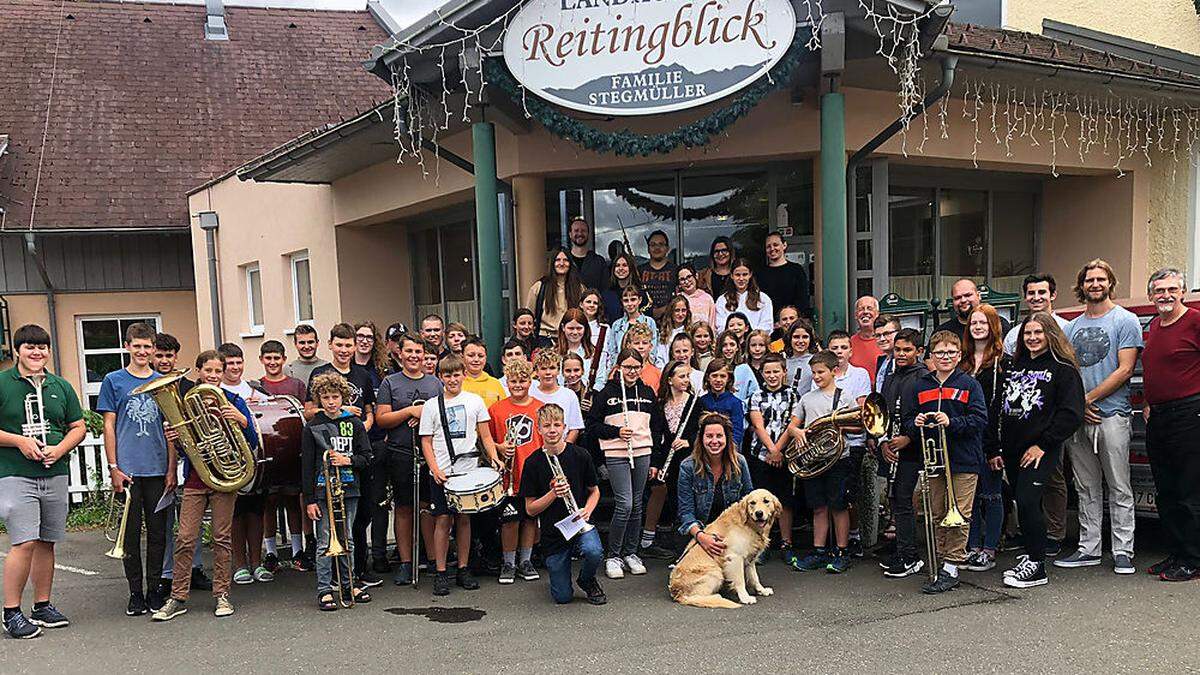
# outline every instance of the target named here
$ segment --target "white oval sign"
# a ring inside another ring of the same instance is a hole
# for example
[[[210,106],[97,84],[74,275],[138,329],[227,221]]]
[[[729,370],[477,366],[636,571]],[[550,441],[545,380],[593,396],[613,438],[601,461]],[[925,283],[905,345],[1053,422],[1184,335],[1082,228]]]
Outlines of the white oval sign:
[[[504,37],[503,52],[507,67],[526,88],[546,100],[571,109],[608,115],[643,115],[663,113],[703,105],[743,89],[764,74],[784,56],[794,39],[796,18],[789,0],[531,0],[510,22]]]

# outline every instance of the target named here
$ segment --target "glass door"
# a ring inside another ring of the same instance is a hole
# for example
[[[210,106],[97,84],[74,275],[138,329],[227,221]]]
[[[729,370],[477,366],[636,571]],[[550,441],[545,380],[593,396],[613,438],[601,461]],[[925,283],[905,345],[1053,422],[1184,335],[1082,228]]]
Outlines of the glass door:
[[[413,289],[416,320],[428,314],[438,314],[448,322],[458,322],[464,324],[470,332],[477,334],[480,328],[473,224],[469,221],[460,221],[450,224],[417,230],[410,234],[410,248],[412,259]]]

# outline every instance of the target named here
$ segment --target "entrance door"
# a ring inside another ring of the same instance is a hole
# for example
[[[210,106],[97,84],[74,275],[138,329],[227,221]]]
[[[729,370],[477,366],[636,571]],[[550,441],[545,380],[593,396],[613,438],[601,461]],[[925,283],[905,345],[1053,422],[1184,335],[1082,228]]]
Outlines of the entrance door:
[[[473,223],[468,220],[417,230],[411,234],[413,285],[417,321],[427,314],[439,314],[448,323],[455,322],[462,323],[471,333],[478,334],[480,327]]]

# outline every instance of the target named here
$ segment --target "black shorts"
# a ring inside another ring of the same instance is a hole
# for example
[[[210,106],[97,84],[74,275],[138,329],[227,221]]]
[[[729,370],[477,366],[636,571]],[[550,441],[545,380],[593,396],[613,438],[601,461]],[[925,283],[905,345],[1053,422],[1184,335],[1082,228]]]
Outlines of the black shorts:
[[[856,502],[861,491],[862,487],[862,471],[863,461],[868,449],[865,446],[857,445],[849,446],[850,458],[849,456],[850,466],[846,478],[846,490],[847,494],[846,498],[849,504]]]
[[[431,515],[435,516],[454,515],[457,513],[449,505],[444,487],[438,484],[426,471],[425,476],[426,489],[429,500]]]
[[[238,495],[235,502],[234,513],[235,517],[244,515],[253,514],[262,515],[265,511],[266,494],[256,493],[258,494]]]
[[[842,457],[828,471],[816,477],[804,480],[803,485],[806,505],[811,509],[827,507],[836,511],[845,510],[849,502],[848,487],[849,477],[853,468],[853,460],[848,457]]]
[[[524,500],[517,496],[512,497],[506,497],[496,511],[500,524],[504,524],[531,520],[527,514],[525,507]]]
[[[414,479],[414,466],[413,455],[405,451],[384,448],[379,452],[376,473],[376,503],[382,503],[386,494],[386,487],[390,482],[392,489],[392,499],[394,507],[411,507],[413,503]],[[427,497],[426,481],[428,473],[422,466],[419,482],[421,498],[423,502]]]
[[[778,498],[784,506],[791,507],[795,492],[793,476],[786,464],[776,467],[769,464],[755,456],[749,456],[747,459],[750,469],[752,484],[757,489],[766,489]]]

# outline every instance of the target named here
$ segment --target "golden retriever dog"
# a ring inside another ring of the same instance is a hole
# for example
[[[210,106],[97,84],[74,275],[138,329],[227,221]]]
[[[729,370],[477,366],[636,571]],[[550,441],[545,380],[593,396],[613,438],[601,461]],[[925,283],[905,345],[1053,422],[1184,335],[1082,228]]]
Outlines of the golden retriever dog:
[[[698,545],[692,545],[675,567],[669,578],[669,592],[676,602],[691,606],[715,608],[735,608],[743,605],[756,603],[757,599],[748,592],[747,587],[759,596],[770,596],[774,590],[761,584],[756,570],[756,558],[768,545],[770,529],[775,522],[781,506],[780,501],[770,492],[764,489],[756,489],[728,508],[712,523],[704,528],[704,532],[719,536],[726,546],[722,559],[714,559]],[[721,596],[720,592],[725,585],[729,586],[737,596],[738,603]]]

